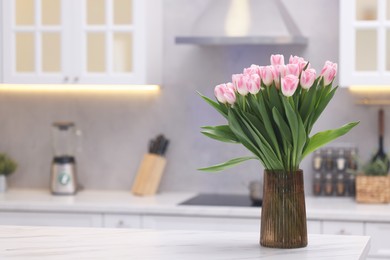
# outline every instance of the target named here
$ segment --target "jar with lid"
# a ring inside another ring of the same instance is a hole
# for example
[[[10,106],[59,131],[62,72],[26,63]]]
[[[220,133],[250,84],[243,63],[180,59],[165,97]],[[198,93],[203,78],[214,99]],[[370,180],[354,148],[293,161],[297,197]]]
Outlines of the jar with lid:
[[[314,171],[318,172],[319,171],[322,169],[323,163],[324,159],[323,161],[323,156],[321,150],[316,150],[313,155],[313,167]]]
[[[334,192],[334,187],[333,176],[332,172],[327,172],[325,175],[324,190],[324,194],[328,196],[332,196]]]
[[[328,173],[329,172],[333,171],[334,167],[334,166],[333,150],[330,148],[328,148],[327,150],[326,148],[325,165],[325,169]]]
[[[347,158],[348,160],[347,165],[348,169],[356,171],[358,169],[357,156],[357,150],[356,148],[352,148],[349,152]]]
[[[348,195],[351,196],[355,196],[356,192],[356,186],[355,188],[356,183],[354,182],[356,182],[356,178],[354,174],[350,174],[348,180]]]
[[[339,149],[336,158],[336,166],[337,172],[345,172],[347,168],[347,158],[344,149]]]
[[[321,172],[315,172],[313,180],[313,193],[316,197],[317,196],[321,195],[323,186],[322,176]]]
[[[340,172],[337,174],[336,187],[336,192],[337,196],[344,196],[346,192],[346,183],[345,176],[344,172]]]

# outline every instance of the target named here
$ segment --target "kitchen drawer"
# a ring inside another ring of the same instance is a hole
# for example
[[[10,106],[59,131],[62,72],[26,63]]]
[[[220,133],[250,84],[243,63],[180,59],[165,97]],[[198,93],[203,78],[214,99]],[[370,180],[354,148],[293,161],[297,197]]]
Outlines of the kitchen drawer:
[[[230,231],[255,232],[259,232],[260,228],[260,218],[246,219],[242,218],[210,217],[199,217],[165,216],[142,216],[142,228],[163,229],[190,230],[205,230],[226,231]]]
[[[376,256],[381,257],[385,256],[385,259],[390,259],[390,224],[388,223],[366,223],[365,234],[366,235],[371,237],[370,257]]]
[[[320,234],[322,233],[321,229],[322,231],[321,225],[321,221],[317,220],[308,220],[307,223],[307,232],[310,234]]]
[[[48,213],[26,212],[0,212],[0,225],[11,225],[34,226],[58,226],[81,227],[102,227],[102,214],[89,214],[67,213]]]
[[[141,216],[139,215],[135,215],[115,214],[105,214],[103,218],[104,227],[115,228],[141,228]]]
[[[323,229],[323,234],[345,235],[364,235],[364,223],[360,222],[352,222],[332,221],[323,221],[322,225]]]

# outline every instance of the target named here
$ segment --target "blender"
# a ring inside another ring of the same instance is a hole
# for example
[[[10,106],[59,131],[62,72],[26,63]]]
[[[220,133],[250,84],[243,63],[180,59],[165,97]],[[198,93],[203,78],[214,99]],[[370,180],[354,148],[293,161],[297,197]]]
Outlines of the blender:
[[[77,191],[76,161],[75,157],[76,145],[76,141],[79,131],[77,131],[73,122],[56,122],[52,124],[52,132],[54,157],[52,161],[51,170],[51,192],[55,195],[74,195]]]

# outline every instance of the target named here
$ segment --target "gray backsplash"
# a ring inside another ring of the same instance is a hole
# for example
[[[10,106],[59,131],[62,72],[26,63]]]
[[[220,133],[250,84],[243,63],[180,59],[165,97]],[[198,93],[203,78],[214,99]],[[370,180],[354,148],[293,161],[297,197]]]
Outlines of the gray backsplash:
[[[217,192],[230,192],[239,193],[246,192],[248,181],[262,179],[262,167],[254,161],[242,165],[222,173],[213,174],[198,172],[197,168],[224,161],[237,156],[247,155],[246,150],[239,146],[220,143],[202,136],[199,132],[199,127],[205,125],[216,125],[225,121],[196,95],[197,90],[209,96],[213,96],[213,88],[218,83],[229,81],[232,73],[236,73],[253,63],[262,64],[268,63],[269,55],[273,53],[294,54],[307,58],[318,71],[326,60],[338,61],[338,1],[319,0],[315,1],[301,0],[284,1],[304,35],[309,37],[308,47],[274,47],[270,46],[230,47],[203,47],[188,45],[174,45],[174,36],[188,32],[191,28],[199,13],[206,6],[207,0],[164,0],[164,42],[163,87],[159,95],[131,94],[126,95],[113,93],[108,95],[77,93],[64,94],[46,93],[0,93],[0,150],[9,153],[18,161],[19,167],[16,173],[9,178],[9,186],[16,188],[48,188],[49,180],[49,167],[52,156],[50,137],[50,126],[53,121],[64,120],[72,120],[84,131],[83,150],[78,157],[79,180],[88,189],[116,189],[129,190],[142,157],[147,150],[148,139],[162,132],[172,141],[167,154],[168,164],[159,190],[166,191]],[[353,120],[361,120],[361,124],[348,135],[337,142],[356,143],[363,157],[367,157],[377,146],[377,109],[354,105],[355,100],[346,89],[340,89],[313,131],[323,130],[336,127]],[[301,165],[305,171],[306,193],[311,194],[311,155]],[[386,115],[389,123],[390,112]]]

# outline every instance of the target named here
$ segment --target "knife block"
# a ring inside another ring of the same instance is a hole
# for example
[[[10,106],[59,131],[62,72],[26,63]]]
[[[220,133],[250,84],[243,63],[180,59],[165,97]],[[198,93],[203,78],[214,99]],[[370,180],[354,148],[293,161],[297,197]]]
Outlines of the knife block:
[[[161,179],[166,164],[166,160],[164,157],[154,154],[149,153],[144,155],[144,157],[140,165],[132,187],[132,193],[135,195],[144,196],[153,195],[157,192]]]

